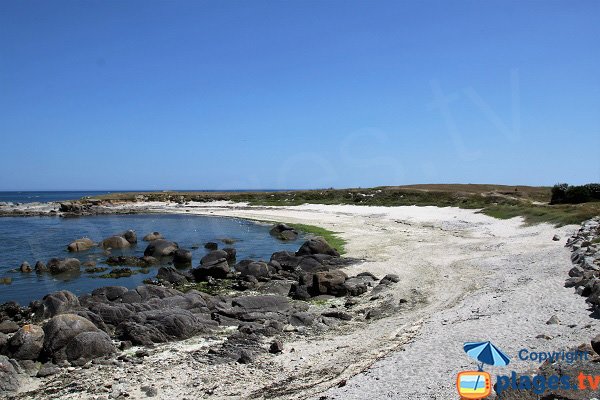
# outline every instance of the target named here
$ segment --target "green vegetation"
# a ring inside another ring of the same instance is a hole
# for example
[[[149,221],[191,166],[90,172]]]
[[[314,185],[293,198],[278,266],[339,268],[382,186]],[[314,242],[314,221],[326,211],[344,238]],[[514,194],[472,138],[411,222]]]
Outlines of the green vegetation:
[[[146,201],[172,201],[182,203],[189,201],[204,202],[219,200],[226,200],[260,206],[290,206],[304,204],[351,204],[369,206],[432,206],[445,207],[450,206],[469,209],[480,209],[482,213],[498,218],[524,217],[526,224],[545,222],[560,225],[579,223],[596,215],[600,215],[600,202],[589,202],[581,204],[549,204],[555,189],[548,187],[460,184],[440,184],[432,185],[392,186],[369,188],[303,190],[275,192],[165,192],[143,193],[120,193],[101,196],[103,200],[116,203],[141,200]],[[594,184],[589,184],[588,190],[596,190]],[[582,192],[578,188],[574,194]],[[329,242],[335,247],[340,245]]]
[[[341,238],[337,236],[337,232],[333,232],[323,228],[311,225],[299,224],[286,224],[291,226],[297,230],[310,234],[323,237],[328,243],[328,244],[334,248],[342,255],[345,253],[345,247],[346,241]]]
[[[579,186],[571,186],[565,183],[555,185],[552,189],[550,204],[577,204],[595,201],[600,201],[600,184],[596,183],[591,183]]]
[[[593,241],[592,239],[592,243],[597,244],[595,243],[600,243],[600,237],[595,238]]]

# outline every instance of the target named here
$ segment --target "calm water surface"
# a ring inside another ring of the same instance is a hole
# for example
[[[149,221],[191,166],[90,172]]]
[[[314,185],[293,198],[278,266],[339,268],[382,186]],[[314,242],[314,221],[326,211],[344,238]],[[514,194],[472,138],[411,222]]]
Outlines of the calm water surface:
[[[119,285],[131,288],[140,284],[144,279],[155,277],[158,267],[151,267],[148,273],[140,273],[129,277],[114,279],[98,278],[103,273],[87,274],[84,266],[80,275],[66,279],[44,274],[14,272],[24,260],[33,266],[38,259],[46,262],[53,257],[76,257],[83,262],[93,260],[100,266],[107,267],[101,262],[108,257],[99,249],[70,254],[66,249],[67,244],[80,237],[88,237],[97,242],[111,235],[132,229],[138,233],[138,245],[130,249],[112,252],[113,255],[142,255],[147,244],[141,240],[144,235],[153,231],[159,231],[167,239],[175,241],[183,248],[191,250],[193,254],[192,266],[197,266],[201,257],[207,252],[202,245],[209,241],[219,242],[220,248],[227,246],[218,240],[229,237],[237,242],[231,246],[236,248],[238,261],[245,258],[268,260],[273,252],[283,250],[296,251],[300,245],[302,237],[292,242],[281,242],[269,235],[270,225],[232,218],[199,216],[150,214],[146,215],[115,215],[72,218],[46,217],[0,217],[0,277],[12,277],[12,284],[0,286],[0,303],[13,300],[25,305],[53,291],[65,289],[80,295],[102,286]],[[195,245],[201,248],[190,249]]]

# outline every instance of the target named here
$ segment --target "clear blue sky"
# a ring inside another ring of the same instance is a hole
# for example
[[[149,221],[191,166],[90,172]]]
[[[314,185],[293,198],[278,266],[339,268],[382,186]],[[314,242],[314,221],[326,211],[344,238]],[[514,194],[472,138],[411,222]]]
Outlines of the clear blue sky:
[[[574,184],[600,180],[600,1],[590,1],[163,1],[149,0],[28,1],[0,1],[0,190],[135,189],[209,189],[347,187],[420,183],[455,183],[552,184],[563,180]]]

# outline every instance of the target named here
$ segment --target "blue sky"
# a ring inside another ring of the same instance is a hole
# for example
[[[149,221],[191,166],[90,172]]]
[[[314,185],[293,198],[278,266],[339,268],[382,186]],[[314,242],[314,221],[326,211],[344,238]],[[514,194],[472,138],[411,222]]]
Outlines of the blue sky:
[[[561,181],[580,183],[600,180],[600,1],[155,1],[108,0],[100,1],[8,1],[0,2],[0,190],[69,190],[297,188],[348,187],[421,183],[462,183],[551,184]]]

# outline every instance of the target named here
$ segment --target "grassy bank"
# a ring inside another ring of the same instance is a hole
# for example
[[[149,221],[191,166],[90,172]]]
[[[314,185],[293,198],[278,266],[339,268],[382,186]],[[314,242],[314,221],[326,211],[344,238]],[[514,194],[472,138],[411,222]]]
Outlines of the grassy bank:
[[[163,192],[141,193],[120,193],[101,196],[104,200],[121,201],[173,201],[182,203],[188,201],[206,202],[220,200],[243,202],[259,206],[288,206],[304,204],[351,204],[373,206],[437,206],[442,207],[451,206],[470,209],[481,209],[482,213],[498,218],[524,217],[526,223],[548,222],[559,226],[574,223],[579,223],[596,215],[600,215],[600,201],[581,204],[571,204],[549,205],[551,194],[551,187],[456,184],[442,184],[440,185],[425,185],[393,186],[369,188],[306,190],[272,192]]]
[[[310,234],[323,237],[326,241],[342,255],[345,253],[345,247],[346,241],[339,237],[336,232],[333,232],[323,228],[311,225],[299,224],[286,224],[291,226],[297,230]]]

